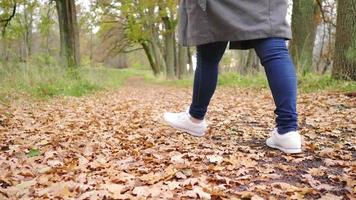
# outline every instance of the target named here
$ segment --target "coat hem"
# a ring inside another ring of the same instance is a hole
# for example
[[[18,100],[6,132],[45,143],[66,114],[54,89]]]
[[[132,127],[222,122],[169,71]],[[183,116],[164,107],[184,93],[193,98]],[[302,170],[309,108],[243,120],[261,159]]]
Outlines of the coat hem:
[[[275,37],[284,38],[287,40],[293,39],[290,33],[273,34],[269,34],[265,32],[263,33],[257,34],[255,33],[251,36],[249,36],[249,32],[245,34],[245,37],[241,37],[241,35],[237,36],[228,37],[224,36],[206,37],[199,37],[197,40],[197,37],[194,37],[194,40],[186,40],[182,39],[177,42],[181,45],[188,47],[201,45],[210,43],[228,41],[226,42],[231,42],[235,43],[232,48],[230,45],[230,49],[248,49],[253,47],[244,47],[244,45],[238,45],[244,43],[245,43],[251,40],[254,40],[263,39]],[[223,39],[217,39],[219,38],[225,38]]]

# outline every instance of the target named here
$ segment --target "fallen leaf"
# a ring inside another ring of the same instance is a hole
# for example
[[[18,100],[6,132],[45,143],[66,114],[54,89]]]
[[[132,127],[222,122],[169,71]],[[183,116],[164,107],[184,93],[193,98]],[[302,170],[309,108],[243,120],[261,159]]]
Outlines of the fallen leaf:
[[[194,192],[198,195],[200,199],[205,199],[209,200],[211,199],[211,195],[203,190],[204,189],[198,186],[194,186],[193,189]]]
[[[39,191],[38,194],[39,196],[54,197],[67,198],[71,196],[72,196],[72,194],[69,190],[68,186],[66,182],[59,182],[51,185],[50,186]]]
[[[344,198],[341,196],[337,196],[333,194],[329,193],[328,193],[324,195],[319,198],[318,200],[341,200]]]
[[[39,150],[37,149],[30,149],[30,150],[27,155],[30,157],[40,156],[39,155],[41,154]]]
[[[147,186],[138,186],[140,187],[135,187],[132,192],[135,195],[139,198],[146,197],[148,197],[150,194],[150,188]]]
[[[179,154],[177,155],[176,155],[172,157],[171,158],[171,162],[175,163],[176,164],[184,164],[185,161],[184,160],[182,157],[185,156],[183,154]]]
[[[104,184],[106,185],[102,185],[101,189],[105,189],[109,191],[110,192],[112,196],[111,197],[115,199],[119,199],[123,197],[122,193],[126,192],[129,188],[125,185],[115,184]]]
[[[216,155],[211,155],[207,156],[207,157],[210,163],[219,164],[223,161],[224,158],[222,156]]]

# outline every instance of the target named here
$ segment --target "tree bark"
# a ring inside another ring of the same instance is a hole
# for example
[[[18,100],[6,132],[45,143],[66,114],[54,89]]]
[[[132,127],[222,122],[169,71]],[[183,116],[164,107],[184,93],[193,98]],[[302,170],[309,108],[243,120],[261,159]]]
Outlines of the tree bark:
[[[165,39],[166,53],[165,62],[166,60],[166,77],[169,79],[173,79],[175,75],[174,66],[175,68],[175,33],[173,32],[168,32],[170,33],[166,33]]]
[[[165,74],[166,72],[167,66],[163,55],[160,48],[158,41],[158,37],[153,37],[151,41],[150,42],[152,46],[152,52],[154,56],[156,62],[155,62],[158,67],[159,71]]]
[[[250,49],[248,53],[247,61],[245,66],[244,73],[247,74],[251,73],[252,74],[257,73],[259,70],[260,65],[259,64],[259,59],[256,53],[253,49]]]
[[[313,53],[314,43],[316,35],[316,27],[317,25],[315,17],[315,12],[318,12],[319,7],[316,2],[317,1],[311,0],[293,0],[292,26],[293,38],[290,45],[290,48],[293,60],[299,70],[301,70],[304,74],[308,72],[312,69],[313,61]]]
[[[32,54],[32,45],[33,27],[33,10],[31,7],[31,5],[26,5],[26,7],[24,10],[24,35],[23,33],[24,41],[24,49],[25,51],[24,56],[24,60],[27,61],[27,60]]]
[[[188,55],[187,48],[180,45],[178,45],[178,78],[181,79],[187,74]]]
[[[160,66],[157,66],[152,50],[152,47],[151,49],[147,42],[141,42],[141,44],[144,50],[150,64],[152,70],[155,76],[158,76],[160,72],[159,67]]]
[[[193,66],[192,51],[191,53],[192,49],[188,47],[187,50],[188,58],[189,70],[189,74],[193,74],[194,72]]]
[[[67,67],[78,67],[80,64],[80,56],[79,39],[79,35],[77,19],[76,13],[75,2],[74,0],[56,0],[56,6],[58,15],[58,19],[60,32],[60,40],[61,56],[63,64]]]
[[[338,0],[337,18],[336,39],[335,44],[334,63],[332,73],[333,78],[341,79],[356,80],[356,0]]]
[[[175,32],[174,17],[172,13],[171,12],[170,17],[167,13],[167,15],[162,17],[162,20],[164,24],[166,30],[165,35],[165,44],[166,54],[165,58],[166,66],[166,78],[171,79],[173,79],[175,75],[175,69],[176,51]]]

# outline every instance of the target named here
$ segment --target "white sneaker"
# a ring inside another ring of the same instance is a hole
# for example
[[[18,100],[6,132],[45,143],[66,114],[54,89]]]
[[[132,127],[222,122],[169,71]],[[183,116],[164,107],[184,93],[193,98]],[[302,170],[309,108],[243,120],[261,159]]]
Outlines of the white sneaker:
[[[271,134],[271,137],[266,140],[266,145],[272,148],[278,149],[286,153],[292,154],[295,153],[301,153],[302,151],[302,147],[301,149],[302,143],[302,139],[300,134],[296,131],[292,131],[282,135],[278,133],[277,128],[275,128]]]
[[[207,128],[207,124],[205,120],[199,123],[196,123],[192,122],[191,117],[188,111],[184,112],[176,113],[172,113],[168,112],[164,113],[164,119],[166,123],[174,128],[175,128],[182,131],[187,132],[192,135],[200,137],[205,135]]]

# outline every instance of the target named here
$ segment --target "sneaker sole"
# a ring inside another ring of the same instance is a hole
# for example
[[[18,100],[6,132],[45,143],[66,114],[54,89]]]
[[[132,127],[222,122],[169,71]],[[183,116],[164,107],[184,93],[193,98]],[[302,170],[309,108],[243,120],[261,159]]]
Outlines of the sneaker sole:
[[[189,133],[191,135],[197,137],[203,137],[206,133],[204,132],[203,134],[194,132],[190,130],[189,130],[179,127],[176,126],[165,119],[163,120],[170,126],[178,130]]]
[[[302,149],[300,148],[284,148],[274,144],[275,143],[270,143],[267,141],[266,140],[266,145],[272,148],[281,150],[283,152],[289,154],[294,154],[301,153],[302,151]]]

